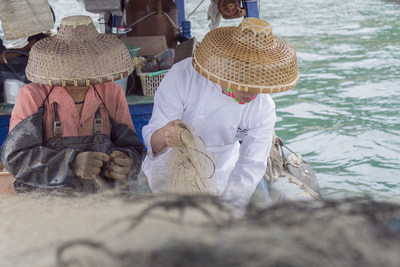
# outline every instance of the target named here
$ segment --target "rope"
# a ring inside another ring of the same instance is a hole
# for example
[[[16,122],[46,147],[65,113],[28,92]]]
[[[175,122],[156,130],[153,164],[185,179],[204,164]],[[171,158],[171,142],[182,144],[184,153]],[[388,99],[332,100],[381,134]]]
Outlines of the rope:
[[[46,96],[46,97],[43,102],[41,106],[42,107],[44,107],[44,105],[48,98],[50,94],[53,90],[55,87],[56,86],[52,86],[52,87],[49,92]]]
[[[105,108],[109,116],[110,117],[111,117],[110,113],[107,108],[107,107],[104,102],[101,96],[98,92],[94,84],[92,85],[94,89],[94,90],[99,97]]]
[[[307,192],[310,196],[317,200],[321,200],[321,198],[316,192],[311,189],[305,184],[300,181],[292,175],[290,173],[286,172],[285,174],[288,176],[289,180],[289,182],[293,183],[297,185],[302,189]]]
[[[305,184],[299,180],[291,174],[289,172],[286,166],[287,160],[287,159],[283,151],[283,147],[284,147],[289,150],[292,154],[297,154],[294,152],[283,143],[282,139],[278,137],[275,142],[279,145],[281,150],[284,168],[285,170],[285,177],[286,175],[289,179],[289,182],[293,183],[297,185],[302,189],[308,193],[309,195],[317,200],[320,200],[321,198],[318,193],[317,193]],[[302,159],[302,162],[308,163],[306,161]]]
[[[188,19],[200,6],[205,0],[202,0],[192,12],[187,16],[185,20],[189,20]]]
[[[211,157],[202,151],[201,151],[196,148],[188,146],[188,144],[185,144],[185,143],[182,137],[183,131],[178,135],[182,144],[185,148],[190,149],[196,152],[201,154],[207,158],[212,164],[213,168],[213,171],[211,175],[206,178],[208,179],[212,178],[215,172],[216,166],[215,168],[215,164]],[[193,140],[193,136],[191,132],[184,124],[180,123],[177,126],[189,132],[190,135]],[[198,175],[199,174],[200,174],[196,167],[190,159],[188,159],[191,164],[195,169]],[[203,139],[200,136],[198,137],[204,145],[205,147],[205,143]]]
[[[173,21],[168,14],[162,11],[162,14],[166,16],[168,19],[178,32],[180,31],[180,27],[173,22]]]
[[[158,13],[155,11],[153,12],[152,12],[141,18],[137,20],[128,26],[129,27],[131,27],[143,20],[152,15]]]
[[[157,12],[158,11],[154,11],[141,18],[135,21],[128,26],[128,27],[132,28],[132,26],[133,26],[147,18],[152,15],[156,14]],[[180,31],[180,27],[174,23],[174,22],[170,17],[168,14],[163,11],[161,13],[167,17],[167,18],[173,26],[178,32]]]

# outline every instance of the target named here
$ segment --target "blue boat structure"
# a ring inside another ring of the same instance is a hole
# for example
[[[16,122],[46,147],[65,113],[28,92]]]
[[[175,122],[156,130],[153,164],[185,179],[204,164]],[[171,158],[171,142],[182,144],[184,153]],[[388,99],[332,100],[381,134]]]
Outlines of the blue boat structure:
[[[174,51],[173,58],[175,62],[191,56],[198,42],[191,35],[191,22],[185,19],[185,0],[115,0],[111,1],[101,0],[82,0],[86,11],[100,14],[100,31],[105,34],[117,34],[127,46],[134,61],[140,56],[168,55],[165,51]],[[131,116],[140,141],[143,141],[141,130],[148,122],[151,116],[153,108],[153,96],[158,85],[168,70],[159,68],[152,71],[143,71],[143,68],[138,66],[135,72],[129,76],[117,81],[125,91]],[[263,178],[256,195],[265,202],[285,200],[312,200],[321,198],[318,182],[311,168],[308,164],[292,168],[292,175],[281,177],[273,182],[267,182]],[[220,18],[259,17],[259,3],[255,0],[213,0],[210,7],[218,8]],[[3,95],[4,103],[0,104],[0,143],[2,144],[7,136],[9,129],[9,123],[15,99],[19,88],[25,84],[21,80],[9,79],[4,82],[3,88]],[[283,150],[285,146],[276,142],[277,151],[281,151],[283,155],[277,155],[284,160]],[[19,52],[14,50],[6,50],[10,52]],[[264,195],[268,193],[268,199]],[[202,0],[199,5],[205,1]],[[148,61],[146,65],[152,61]]]

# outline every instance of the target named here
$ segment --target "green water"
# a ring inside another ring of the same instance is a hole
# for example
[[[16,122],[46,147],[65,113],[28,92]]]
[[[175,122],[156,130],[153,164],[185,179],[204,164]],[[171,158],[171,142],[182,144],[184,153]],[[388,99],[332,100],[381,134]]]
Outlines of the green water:
[[[367,194],[380,199],[400,199],[400,4],[393,1],[379,1],[367,0],[345,1],[289,0],[287,1],[261,1],[261,17],[272,24],[274,33],[291,43],[297,51],[299,69],[301,77],[299,83],[293,90],[273,96],[275,101],[278,120],[276,124],[276,132],[292,150],[302,154],[306,161],[310,162],[316,172],[324,198],[340,198],[346,196],[357,196]],[[207,0],[191,18],[193,35],[201,39],[207,31],[208,22],[205,15],[208,5]],[[198,2],[193,0],[186,4],[187,14],[191,12]],[[222,26],[237,25],[241,20],[223,21]]]

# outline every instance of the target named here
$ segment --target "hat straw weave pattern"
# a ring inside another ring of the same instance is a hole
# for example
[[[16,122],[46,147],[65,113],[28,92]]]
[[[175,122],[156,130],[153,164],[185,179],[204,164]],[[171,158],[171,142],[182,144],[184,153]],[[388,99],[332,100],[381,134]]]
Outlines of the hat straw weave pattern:
[[[42,39],[35,44],[31,50],[26,71],[26,75],[29,80],[35,83],[50,85],[73,86],[87,86],[100,83],[117,80],[127,76],[133,71],[133,66],[130,55],[124,43],[114,36],[110,35],[100,34],[95,27],[90,17],[86,16],[73,16],[64,18],[61,22],[58,35]]]
[[[207,33],[193,55],[192,63],[195,69],[202,75],[208,79],[224,87],[246,92],[259,93],[276,93],[286,91],[292,88],[297,84],[299,77],[296,53],[293,47],[285,41],[272,33],[272,27],[268,22],[255,18],[246,18],[236,27],[226,27],[218,28]]]

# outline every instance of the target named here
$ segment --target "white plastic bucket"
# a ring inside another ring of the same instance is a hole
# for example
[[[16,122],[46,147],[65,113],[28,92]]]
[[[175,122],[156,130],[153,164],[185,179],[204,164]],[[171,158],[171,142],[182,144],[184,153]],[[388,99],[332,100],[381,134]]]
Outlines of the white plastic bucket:
[[[6,79],[3,84],[4,92],[4,102],[10,104],[14,104],[15,102],[20,88],[25,85],[25,83],[19,80],[13,79]]]

